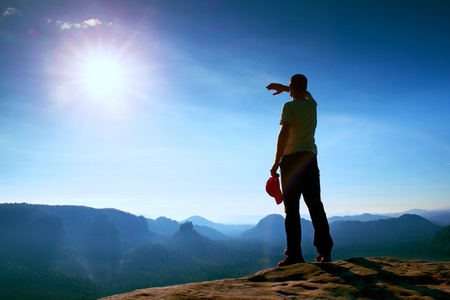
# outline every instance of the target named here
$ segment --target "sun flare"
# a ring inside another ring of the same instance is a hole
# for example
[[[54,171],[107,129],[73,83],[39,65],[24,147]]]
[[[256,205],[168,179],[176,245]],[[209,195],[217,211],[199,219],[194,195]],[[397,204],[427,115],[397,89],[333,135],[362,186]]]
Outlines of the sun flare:
[[[135,79],[144,78],[142,69],[137,62],[137,58],[134,52],[128,52],[126,48],[107,47],[104,45],[83,44],[78,47],[66,48],[59,55],[60,60],[56,60],[53,68],[55,76],[52,82],[53,86],[55,103],[59,105],[72,105],[85,111],[100,111],[100,110],[122,114],[125,108],[130,106],[132,101],[134,103],[140,90],[140,81]]]
[[[80,67],[79,74],[78,74],[81,86],[89,95],[98,97],[102,96],[106,96],[110,97],[115,95],[124,88],[125,79],[126,79],[124,67],[117,61],[110,57],[101,57],[93,56],[86,59]]]

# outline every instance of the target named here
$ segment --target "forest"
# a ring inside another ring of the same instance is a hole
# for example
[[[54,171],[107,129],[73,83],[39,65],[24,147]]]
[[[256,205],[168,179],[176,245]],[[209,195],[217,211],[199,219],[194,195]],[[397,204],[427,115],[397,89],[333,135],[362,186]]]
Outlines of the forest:
[[[269,215],[254,226],[227,226],[222,224],[198,225],[195,219],[179,222],[163,217],[153,220],[112,209],[97,209],[79,206],[57,206],[22,204],[0,204],[0,299],[96,299],[103,296],[131,291],[137,289],[227,278],[238,278],[264,269],[276,267],[276,263],[284,256],[283,251],[285,246],[284,219],[281,215]],[[388,256],[442,261],[450,259],[450,226],[434,223],[418,215],[406,214],[401,216],[367,221],[341,220],[329,224],[334,241],[333,259],[338,260],[353,257]],[[316,253],[312,245],[313,227],[310,221],[302,219],[302,243],[305,259],[311,263]]]

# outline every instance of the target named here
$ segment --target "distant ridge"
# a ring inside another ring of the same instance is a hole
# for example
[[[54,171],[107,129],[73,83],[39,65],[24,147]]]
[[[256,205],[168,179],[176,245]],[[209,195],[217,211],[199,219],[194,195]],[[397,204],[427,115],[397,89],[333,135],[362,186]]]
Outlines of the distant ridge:
[[[284,217],[278,214],[271,214],[260,220],[257,225],[253,228],[241,234],[241,237],[246,239],[262,241],[275,244],[276,243],[281,243],[285,244],[286,238],[284,228]]]
[[[378,220],[391,218],[393,217],[382,215],[377,215],[366,213],[360,215],[344,216],[337,216],[331,217],[327,220],[331,223],[339,221],[360,221],[364,222]]]
[[[148,229],[151,231],[163,236],[168,236],[173,234],[179,229],[180,223],[174,220],[164,217],[160,217],[155,220],[149,219],[147,219],[148,225]]]
[[[206,226],[216,230],[230,237],[236,237],[240,235],[247,230],[255,226],[253,225],[245,225],[247,224],[239,225],[226,224],[216,223],[211,221],[204,218],[200,216],[193,216],[181,222],[182,223],[189,221],[193,223],[195,225],[202,226]],[[200,228],[196,228],[197,231],[206,233],[205,231]]]
[[[330,226],[331,233],[333,238],[341,243],[359,243],[357,244],[376,243],[402,242],[419,240],[428,238],[440,230],[442,227],[434,224],[422,217],[417,215],[406,214],[396,218],[392,218],[366,222],[356,221],[341,221],[332,223]]]
[[[412,214],[420,216],[439,226],[445,226],[450,225],[450,208],[443,208],[445,209],[435,210],[413,209],[402,212],[391,213],[383,214],[372,214],[368,213],[352,215],[339,216],[335,216],[328,218],[330,224],[339,221],[360,221],[364,222],[392,218],[397,218],[403,215],[408,214]]]
[[[211,221],[203,217],[196,215],[194,216],[192,216],[180,222],[181,223],[187,222],[189,221],[196,225],[207,226],[213,228],[213,226],[217,225],[217,223]]]
[[[420,216],[432,222],[437,225],[441,226],[445,226],[450,225],[450,208],[445,208],[447,209],[435,210],[411,209],[402,213],[398,213],[386,214],[387,216],[394,217],[398,217],[404,214],[415,214]]]

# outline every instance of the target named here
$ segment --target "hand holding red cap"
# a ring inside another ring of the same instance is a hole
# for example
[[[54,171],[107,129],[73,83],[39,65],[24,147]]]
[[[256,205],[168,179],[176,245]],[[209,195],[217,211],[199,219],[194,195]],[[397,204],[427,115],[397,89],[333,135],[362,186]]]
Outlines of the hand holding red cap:
[[[266,183],[266,191],[270,196],[274,197],[277,204],[280,204],[282,201],[283,203],[283,195],[280,189],[280,184],[278,178],[279,177],[270,177]]]

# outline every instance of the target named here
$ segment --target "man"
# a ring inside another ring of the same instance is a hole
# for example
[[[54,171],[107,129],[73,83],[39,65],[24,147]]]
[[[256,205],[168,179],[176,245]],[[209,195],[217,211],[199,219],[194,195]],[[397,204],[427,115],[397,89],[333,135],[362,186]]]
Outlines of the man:
[[[317,103],[307,91],[307,78],[303,75],[298,74],[291,77],[289,86],[273,83],[267,86],[267,90],[275,90],[274,96],[287,91],[293,100],[284,104],[280,121],[281,129],[278,137],[275,161],[270,171],[272,176],[279,176],[277,171],[280,166],[281,179],[286,217],[285,222],[285,228],[287,240],[286,258],[278,263],[278,266],[285,266],[298,263],[304,263],[301,247],[301,231],[299,205],[301,194],[307,205],[315,231],[314,236],[314,245],[318,252],[315,261],[330,262],[333,242],[329,232],[329,226],[320,195],[320,188],[319,171],[317,161],[317,149],[314,138],[317,121],[316,112]]]

